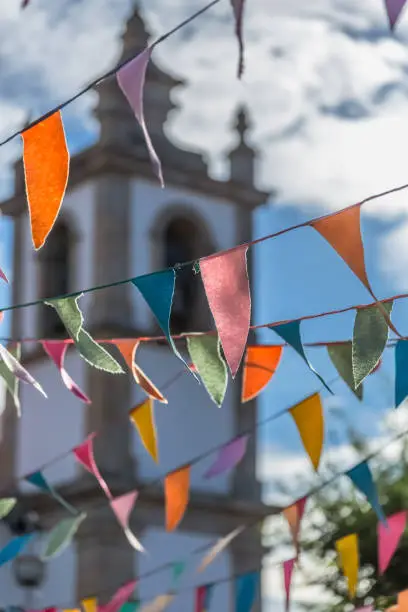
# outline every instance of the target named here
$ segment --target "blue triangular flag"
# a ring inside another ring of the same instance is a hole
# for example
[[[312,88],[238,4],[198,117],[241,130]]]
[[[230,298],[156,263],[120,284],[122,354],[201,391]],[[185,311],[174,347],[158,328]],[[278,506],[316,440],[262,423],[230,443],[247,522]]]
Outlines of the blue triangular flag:
[[[378,518],[381,522],[386,523],[386,518],[378,498],[377,490],[368,463],[364,461],[347,472],[346,473],[358,490],[364,494],[376,513]]]
[[[0,566],[5,564],[14,559],[20,552],[28,543],[34,536],[34,534],[26,534],[28,535],[19,536],[14,538],[7,543],[5,547],[0,550]]]
[[[138,288],[157,320],[176,356],[188,367],[185,361],[177,349],[170,332],[170,318],[174,294],[176,274],[174,269],[167,269],[167,270],[145,275],[132,279],[131,283]],[[193,375],[197,378],[194,372]]]
[[[304,351],[301,339],[300,330],[300,325],[301,321],[293,321],[279,325],[269,326],[269,329],[275,332],[301,356],[311,371],[315,374],[326,389],[333,395],[333,392],[321,376],[313,367],[310,363]]]
[[[41,471],[37,471],[25,477],[25,480],[31,484],[48,493],[62,505],[66,509],[71,513],[75,515],[78,513],[73,506],[72,506],[58,494],[55,490],[47,481]]]
[[[242,575],[235,580],[235,608],[236,612],[250,612],[255,601],[259,580],[259,572],[253,572]]]
[[[397,408],[405,399],[408,395],[408,342],[403,340],[398,340],[395,347],[395,407]]]

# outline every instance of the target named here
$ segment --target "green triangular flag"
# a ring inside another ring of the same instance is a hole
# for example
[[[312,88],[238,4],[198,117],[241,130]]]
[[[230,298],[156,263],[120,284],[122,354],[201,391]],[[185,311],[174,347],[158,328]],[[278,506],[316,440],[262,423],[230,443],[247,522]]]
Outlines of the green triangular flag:
[[[82,522],[86,517],[86,513],[82,513],[77,516],[64,519],[59,522],[52,530],[49,534],[45,550],[42,556],[43,560],[47,560],[63,552],[69,545]]]
[[[187,345],[190,357],[198,372],[212,400],[220,407],[224,399],[227,387],[228,376],[226,364],[221,355],[221,345],[218,336],[191,336],[187,338]]]
[[[12,510],[16,504],[17,500],[16,498],[2,498],[4,499],[0,499],[0,519],[2,519],[8,515]]]
[[[178,582],[181,576],[184,572],[186,567],[186,562],[175,562],[173,565],[173,580],[175,586]]]
[[[123,373],[123,369],[117,361],[102,346],[95,342],[88,332],[83,329],[83,315],[79,308],[77,301],[82,295],[44,302],[49,306],[52,306],[57,312],[67,331],[74,341],[77,349],[85,361],[95,368],[114,374],[118,374]]]
[[[13,399],[14,404],[17,411],[18,416],[21,417],[21,407],[19,397],[19,380],[17,376],[9,369],[4,361],[0,361],[0,375],[4,380],[8,391]],[[9,351],[19,362],[21,358],[21,344],[19,343]]]
[[[361,384],[356,390],[354,387],[354,382],[352,360],[352,341],[339,344],[327,345],[328,354],[339,375],[361,401],[363,397],[363,387]]]
[[[386,320],[380,309],[376,305],[364,308],[358,309],[356,315],[353,334],[352,357],[353,376],[356,389],[362,382],[373,370],[377,365],[384,350],[388,339],[389,328]],[[392,309],[394,303],[390,302],[382,305],[390,317]]]

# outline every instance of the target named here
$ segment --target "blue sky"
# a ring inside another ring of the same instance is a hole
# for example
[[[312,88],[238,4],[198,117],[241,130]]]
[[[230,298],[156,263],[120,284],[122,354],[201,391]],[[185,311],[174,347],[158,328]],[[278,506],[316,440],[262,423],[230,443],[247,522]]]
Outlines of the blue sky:
[[[236,82],[236,43],[233,37],[229,1],[225,0],[204,17],[157,48],[153,58],[164,69],[186,80],[188,84],[173,93],[179,107],[169,118],[165,131],[180,145],[205,152],[213,176],[225,177],[225,156],[236,138],[230,128],[234,109],[242,102],[248,106],[252,121],[251,143],[259,150],[258,184],[264,189],[278,189],[278,198],[256,214],[257,237],[348,205],[377,192],[408,182],[407,162],[408,120],[408,14],[393,37],[389,32],[382,0],[313,0],[249,0],[246,17],[247,67],[243,83]],[[32,117],[42,113],[112,66],[119,52],[118,38],[131,8],[131,0],[31,0],[30,9],[19,11],[20,0],[8,0],[1,9],[0,134],[1,139]],[[253,284],[257,305],[253,320],[257,323],[286,319],[370,301],[368,294],[345,265],[312,229],[302,229],[255,247],[257,271]],[[384,296],[408,291],[408,191],[367,204],[362,210],[368,274],[377,295]],[[359,405],[342,382],[335,385],[336,397],[325,401],[329,430],[337,430],[339,443],[345,438],[333,412],[337,407],[366,436],[373,439],[382,434],[382,417],[393,409],[393,354],[388,350],[383,369],[369,380],[365,404]],[[271,415],[319,388],[319,383],[297,356],[287,349],[280,370],[261,401],[261,416]],[[260,430],[264,462],[263,474],[269,478],[283,472],[283,463],[298,470],[303,454],[293,425],[286,417]],[[153,36],[161,35],[205,3],[200,0],[141,1],[143,13]],[[96,137],[97,127],[91,113],[97,96],[89,93],[63,112],[71,153]],[[353,314],[301,324],[305,341],[351,338]],[[21,152],[19,139],[0,149],[0,194],[10,193],[12,163]],[[1,265],[10,273],[12,235],[5,219],[0,222]],[[308,354],[313,364],[329,380],[336,376],[323,349],[310,349]],[[402,333],[408,329],[407,300],[395,305],[394,319]],[[260,334],[262,343],[278,341],[272,331]],[[0,304],[8,304],[9,294],[0,284]]]

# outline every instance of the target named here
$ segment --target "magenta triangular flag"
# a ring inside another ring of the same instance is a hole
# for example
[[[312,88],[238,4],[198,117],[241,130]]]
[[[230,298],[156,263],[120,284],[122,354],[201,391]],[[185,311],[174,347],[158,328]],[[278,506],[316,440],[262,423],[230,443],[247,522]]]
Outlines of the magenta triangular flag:
[[[394,29],[395,25],[399,18],[404,7],[406,3],[406,0],[385,0],[385,4],[388,17],[391,30]]]
[[[291,583],[294,566],[296,558],[285,561],[283,564],[284,578],[284,582],[286,597],[286,612],[289,610],[290,600],[290,595]]]
[[[83,466],[87,470],[94,475],[105,494],[111,501],[112,496],[106,482],[103,478],[97,466],[94,456],[93,445],[93,441],[96,434],[92,432],[85,441],[80,445],[74,448],[73,452],[76,458]]]
[[[217,329],[225,357],[231,371],[232,377],[235,378],[244,352],[248,336],[251,312],[251,301],[246,257],[248,246],[244,245],[233,250],[200,260],[200,270],[207,298]]]
[[[378,563],[379,573],[383,574],[386,570],[393,556],[405,529],[407,516],[405,511],[394,514],[390,517],[387,517],[387,523],[380,522],[377,527],[378,541]]]
[[[147,67],[151,57],[152,49],[147,47],[143,52],[138,55],[132,60],[119,69],[116,76],[119,86],[127,99],[141,127],[146,143],[153,168],[155,173],[159,179],[162,187],[164,186],[161,163],[152,143],[145,121],[143,99],[145,80]]]
[[[119,588],[115,595],[112,598],[106,605],[98,607],[99,612],[116,612],[128,601],[135,589],[138,580],[132,580],[123,586]]]

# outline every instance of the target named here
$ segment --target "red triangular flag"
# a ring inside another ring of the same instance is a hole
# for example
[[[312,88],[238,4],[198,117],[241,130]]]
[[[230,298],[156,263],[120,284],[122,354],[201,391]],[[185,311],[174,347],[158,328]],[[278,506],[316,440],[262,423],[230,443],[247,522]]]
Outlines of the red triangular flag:
[[[296,559],[287,560],[283,563],[284,581],[285,590],[286,596],[286,612],[288,612],[290,603],[290,593],[291,583],[294,566]]]

